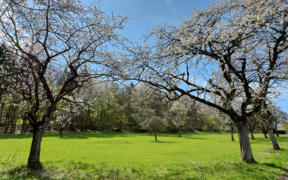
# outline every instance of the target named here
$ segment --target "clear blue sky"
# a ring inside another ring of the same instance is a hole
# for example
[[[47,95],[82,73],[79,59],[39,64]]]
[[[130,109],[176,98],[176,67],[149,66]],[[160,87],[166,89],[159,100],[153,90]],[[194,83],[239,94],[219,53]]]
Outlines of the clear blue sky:
[[[204,1],[196,0],[103,0],[100,4],[100,9],[110,15],[113,10],[113,15],[118,15],[127,16],[133,19],[126,23],[124,30],[121,34],[127,37],[132,41],[137,41],[141,37],[142,33],[146,33],[156,26],[166,22],[164,21],[166,20],[168,24],[178,24],[180,21],[179,16],[184,19],[189,19],[193,8],[200,9],[206,8],[210,4],[216,2],[216,0],[202,0]],[[81,0],[88,5],[94,0]]]
[[[216,2],[216,0],[153,0],[103,0],[100,4],[100,9],[108,14],[106,15],[111,15],[112,10],[114,15],[120,15],[124,16],[126,15],[133,19],[126,23],[125,27],[123,31],[118,33],[128,38],[132,41],[136,41],[140,38],[142,34],[152,30],[152,28],[158,25],[165,23],[165,19],[168,24],[173,24],[178,25],[180,21],[179,16],[186,21],[190,18],[193,8],[197,9],[201,9],[205,8],[209,5]],[[280,106],[284,111],[288,112],[288,91],[282,88],[283,94],[280,99],[286,99],[281,101],[275,100],[277,102],[277,106]],[[94,0],[81,0],[88,5]],[[153,38],[149,42],[153,42]]]

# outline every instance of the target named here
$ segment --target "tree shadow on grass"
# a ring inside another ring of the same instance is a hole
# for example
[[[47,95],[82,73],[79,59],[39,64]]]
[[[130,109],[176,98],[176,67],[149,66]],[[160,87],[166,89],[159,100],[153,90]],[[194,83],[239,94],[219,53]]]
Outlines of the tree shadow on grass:
[[[177,143],[179,142],[166,141],[149,141],[152,143]]]
[[[59,132],[45,132],[44,136],[42,137],[57,137],[60,139],[79,139],[98,138],[106,138],[123,137],[127,137],[146,136],[154,136],[154,133],[137,133],[109,132],[89,132],[77,133],[63,132],[63,137],[61,138]],[[27,139],[32,138],[33,134],[31,133],[27,134],[0,134],[0,139]],[[173,134],[159,133],[159,136],[162,137],[178,137],[178,133]],[[196,136],[202,135],[206,135],[207,134],[202,134],[194,133],[193,136],[194,138],[194,134]],[[192,134],[186,134],[186,133],[182,136],[189,135],[189,136]]]
[[[280,166],[278,166],[274,163],[260,163],[263,165],[270,167],[279,169],[283,171],[287,171],[288,170]]]
[[[204,138],[192,137],[185,137],[185,139],[206,139],[208,138]]]
[[[65,132],[63,133],[63,137],[61,138],[59,132],[46,132],[43,137],[58,137],[59,139],[79,139],[98,138],[105,138],[124,137],[131,137],[135,136],[135,133],[128,133],[114,132],[96,133],[92,132],[86,133],[69,133]],[[28,134],[0,134],[0,139],[21,139],[32,138],[34,134],[30,133]]]

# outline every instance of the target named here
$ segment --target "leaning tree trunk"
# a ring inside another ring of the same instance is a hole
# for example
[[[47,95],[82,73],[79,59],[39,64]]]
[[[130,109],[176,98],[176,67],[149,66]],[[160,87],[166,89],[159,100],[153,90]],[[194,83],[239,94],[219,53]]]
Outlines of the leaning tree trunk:
[[[155,139],[156,142],[157,140],[157,138],[156,131],[154,131]]]
[[[280,150],[280,148],[278,144],[277,140],[274,134],[272,126],[269,124],[268,127],[268,131],[271,142],[274,150]]]
[[[279,137],[279,134],[277,129],[276,127],[276,131],[274,132],[276,132],[276,136]]]
[[[264,134],[264,138],[268,138],[265,130],[262,130],[263,134]]]
[[[242,161],[251,162],[256,162],[253,157],[252,150],[249,137],[248,122],[239,121],[237,124],[238,132],[239,141],[240,145],[241,157]]]

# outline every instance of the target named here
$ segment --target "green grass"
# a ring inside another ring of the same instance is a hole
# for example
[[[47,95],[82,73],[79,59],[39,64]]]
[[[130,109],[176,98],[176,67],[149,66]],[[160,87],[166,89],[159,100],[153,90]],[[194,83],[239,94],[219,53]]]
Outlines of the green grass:
[[[254,158],[260,163],[256,164],[249,164],[241,161],[238,141],[234,142],[230,141],[230,134],[222,133],[207,133],[183,134],[181,138],[177,137],[177,134],[158,134],[158,142],[154,141],[153,134],[139,133],[96,133],[74,134],[64,134],[62,140],[58,134],[47,133],[43,136],[41,155],[41,161],[45,169],[40,172],[34,172],[28,171],[25,167],[29,153],[32,137],[31,135],[8,135],[0,134],[0,179],[100,179],[234,179],[278,179],[280,174],[284,172],[288,164],[288,135],[282,135],[277,139],[282,150],[276,151],[272,151],[272,146],[269,139],[264,139],[262,134],[255,134],[256,140],[251,141]],[[237,133],[234,138],[237,139]]]

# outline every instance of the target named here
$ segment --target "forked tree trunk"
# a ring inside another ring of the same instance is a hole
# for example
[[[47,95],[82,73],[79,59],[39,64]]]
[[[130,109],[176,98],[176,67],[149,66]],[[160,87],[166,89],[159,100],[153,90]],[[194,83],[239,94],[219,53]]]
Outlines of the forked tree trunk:
[[[250,132],[251,139],[255,140],[255,139],[252,129]]]
[[[280,150],[280,147],[279,146],[276,138],[273,131],[273,128],[269,128],[268,131],[271,142],[274,150]]]
[[[157,140],[157,138],[156,131],[154,131],[155,139],[156,142]]]
[[[251,162],[256,162],[253,157],[252,150],[249,137],[248,122],[245,123],[241,121],[237,123],[238,132],[238,136],[240,145],[241,157],[242,161]]]

